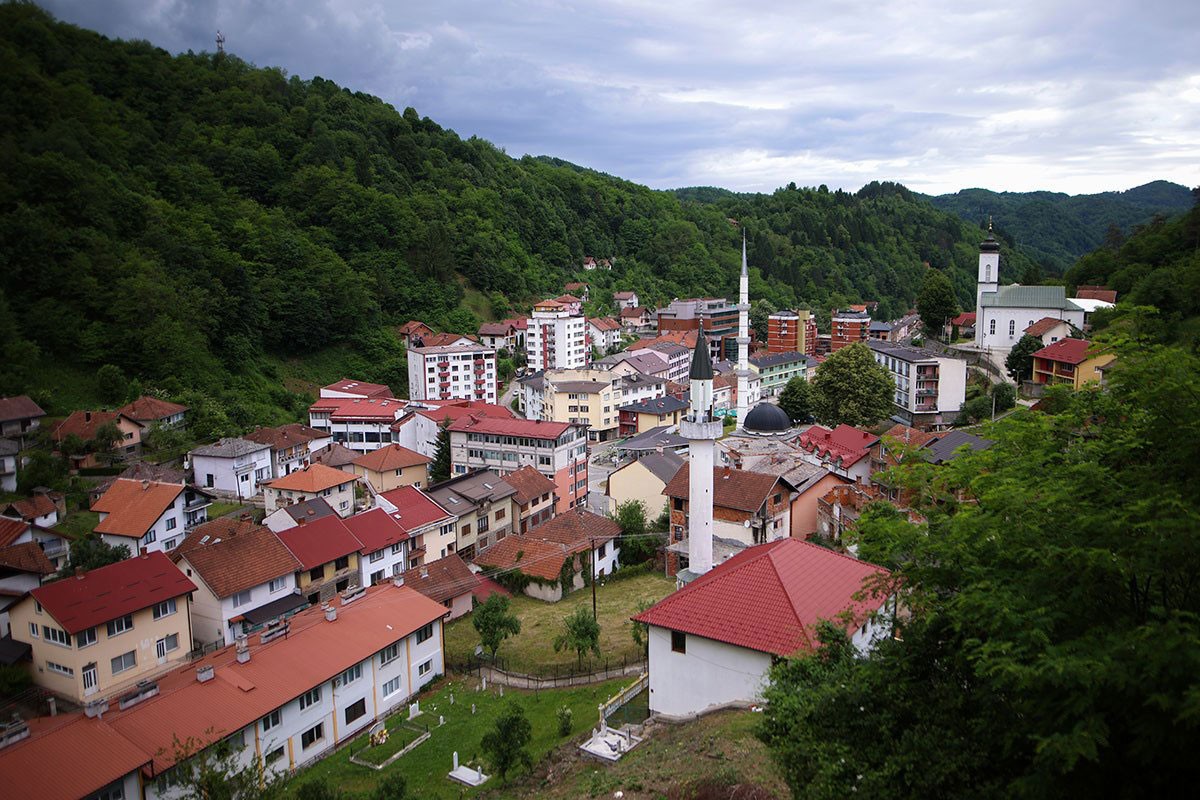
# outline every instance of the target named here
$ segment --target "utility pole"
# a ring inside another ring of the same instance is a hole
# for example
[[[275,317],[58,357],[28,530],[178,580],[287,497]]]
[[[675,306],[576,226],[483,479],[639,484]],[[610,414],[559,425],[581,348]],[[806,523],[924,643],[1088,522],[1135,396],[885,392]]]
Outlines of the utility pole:
[[[589,537],[590,552],[589,559],[591,563],[592,578],[591,582],[592,586],[592,594],[593,616],[594,621],[598,621],[597,612],[596,589],[596,570],[594,554],[595,552],[595,537]]]

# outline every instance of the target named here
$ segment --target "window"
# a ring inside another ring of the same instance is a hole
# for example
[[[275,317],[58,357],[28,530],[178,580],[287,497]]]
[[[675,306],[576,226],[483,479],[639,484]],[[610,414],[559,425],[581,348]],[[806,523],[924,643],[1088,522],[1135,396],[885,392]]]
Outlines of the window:
[[[172,530],[176,528],[177,524],[177,520],[174,518],[167,518],[165,526],[165,530]]]
[[[281,709],[277,709],[262,718],[262,729],[265,732],[281,724]]]
[[[429,623],[417,631],[416,638],[417,643],[421,643],[431,638],[433,633],[433,624]]]
[[[397,659],[399,654],[399,642],[397,642],[392,644],[380,651],[381,666],[386,665]]]
[[[120,673],[136,667],[136,651],[130,651],[121,655],[111,659],[111,669],[114,676]]]
[[[318,581],[323,580],[324,576],[324,566],[311,569],[309,575],[311,581]]]
[[[95,626],[76,634],[76,646],[79,648],[87,647],[95,644],[97,640],[97,632]]]
[[[42,614],[44,609],[43,608],[39,601],[35,600],[35,612],[38,614]]]
[[[141,538],[140,543],[143,545],[147,545],[156,541],[157,537],[156,532],[152,530],[148,532]]]
[[[320,702],[321,698],[321,687],[316,687],[302,695],[299,702],[300,709],[304,710],[311,706]]]
[[[348,706],[345,710],[345,723],[349,724],[364,716],[366,712],[365,701],[365,697]]]
[[[265,763],[269,765],[284,757],[285,753],[285,747],[282,745],[267,753],[265,757]]]
[[[109,637],[113,637],[133,628],[132,614],[110,621],[106,624],[107,634]]]
[[[402,549],[402,543],[398,542],[391,546],[391,554],[399,554]]]
[[[349,560],[348,556],[343,556],[343,557],[336,559],[334,563],[335,570],[339,571],[349,568]]]
[[[30,633],[31,637],[36,638],[40,638],[39,627],[35,622],[29,622]]]
[[[269,592],[274,593],[282,590],[285,586],[285,579],[281,577],[271,580],[269,583]]]
[[[371,573],[369,583],[371,585],[375,585],[383,582],[386,573],[382,570]]]
[[[989,335],[995,335],[996,323],[994,319],[989,321]]]
[[[1008,327],[1008,334],[1011,338],[1015,333],[1015,320],[1010,320]]]
[[[684,511],[684,500],[681,498],[673,498],[673,506],[674,510],[679,511]]]
[[[74,669],[50,661],[46,661],[46,667],[51,671],[69,677],[74,677]]]
[[[319,724],[302,733],[301,742],[302,740],[302,749],[307,749],[317,742],[323,739],[323,723]]]
[[[156,641],[156,654],[159,659],[165,658],[167,654],[176,650],[179,648],[179,635],[174,633]]]
[[[671,648],[673,652],[682,653],[686,653],[686,634],[678,631],[671,631]]]
[[[362,669],[361,664],[357,664],[342,673],[340,677],[342,684],[345,685],[351,683],[356,680],[361,678],[362,674]]]
[[[401,679],[399,676],[388,681],[383,685],[382,689],[384,697],[388,697],[400,691],[401,685]]]
[[[251,602],[251,596],[252,598],[251,590],[247,589],[233,595],[232,602],[233,607],[236,608],[247,604]]]
[[[46,640],[55,644],[66,647],[71,647],[70,636],[63,630],[45,625],[42,626],[43,636]]]
[[[382,560],[385,556],[385,552],[381,549],[373,552],[370,554],[369,559],[370,563],[374,563]]]
[[[153,611],[153,618],[156,620],[176,613],[177,608],[176,599],[173,598],[156,605]]]
[[[606,556],[607,544],[602,544],[598,550],[598,558],[603,558]]]
[[[432,660],[428,660],[418,666],[418,675],[423,676],[427,674],[431,671]]]

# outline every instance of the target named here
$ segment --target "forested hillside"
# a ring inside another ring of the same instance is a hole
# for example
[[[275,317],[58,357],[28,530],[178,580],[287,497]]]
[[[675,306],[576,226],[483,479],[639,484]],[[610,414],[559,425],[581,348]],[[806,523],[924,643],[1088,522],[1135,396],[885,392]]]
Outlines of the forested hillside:
[[[1149,222],[1158,214],[1171,216],[1187,210],[1192,204],[1190,189],[1161,179],[1126,191],[1073,196],[1054,192],[996,192],[976,188],[928,198],[937,208],[953,212],[968,221],[981,224],[991,215],[996,227],[1010,237],[1019,249],[1048,273],[1060,275],[1079,257],[1103,244],[1107,240],[1128,234],[1134,226]]]
[[[169,54],[145,42],[119,42],[54,20],[31,4],[0,5],[0,242],[0,332],[5,337],[0,392],[31,392],[54,413],[93,399],[92,374],[105,363],[172,394],[202,391],[227,410],[231,428],[296,416],[304,399],[283,388],[292,373],[326,380],[345,372],[403,387],[404,356],[390,326],[416,316],[447,330],[473,330],[480,319],[514,313],[576,276],[584,255],[617,259],[613,273],[588,273],[598,296],[615,287],[635,290],[650,301],[735,290],[739,257],[737,218],[749,232],[754,295],[778,306],[807,305],[819,309],[850,301],[878,299],[888,315],[911,307],[926,262],[949,271],[963,301],[971,296],[979,228],[930,207],[901,187],[875,184],[856,194],[789,187],[771,195],[684,199],[548,158],[513,159],[486,141],[461,138],[429,119],[317,78],[305,82],[277,68],[256,68],[231,55]],[[1016,276],[1023,262],[1018,254],[1006,269]]]

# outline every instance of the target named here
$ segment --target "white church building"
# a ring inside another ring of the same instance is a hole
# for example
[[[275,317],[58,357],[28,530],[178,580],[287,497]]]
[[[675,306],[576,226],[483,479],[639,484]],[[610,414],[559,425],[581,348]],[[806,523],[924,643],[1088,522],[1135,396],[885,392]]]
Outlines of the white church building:
[[[978,269],[975,338],[975,346],[980,349],[1005,354],[1020,340],[1026,328],[1047,317],[1062,320],[1080,329],[1084,326],[1085,309],[1067,298],[1064,286],[1045,286],[999,285],[1000,245],[989,231],[988,239],[981,243]]]

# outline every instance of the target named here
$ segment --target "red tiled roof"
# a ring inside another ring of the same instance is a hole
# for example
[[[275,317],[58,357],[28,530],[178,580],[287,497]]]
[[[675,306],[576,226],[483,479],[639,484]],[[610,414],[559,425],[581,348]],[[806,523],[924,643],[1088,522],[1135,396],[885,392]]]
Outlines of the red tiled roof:
[[[319,439],[331,438],[328,432],[297,423],[293,423],[271,428],[258,428],[242,438],[261,444],[268,444],[272,449],[279,450],[289,448]]]
[[[576,427],[571,423],[545,421],[541,420],[505,419],[476,415],[472,415],[460,419],[452,423],[449,429],[456,432],[468,431],[479,433],[517,436],[542,439],[556,439],[569,429]]]
[[[582,299],[569,294],[565,294],[558,297],[554,298],[555,301],[564,305],[577,303],[581,303]]]
[[[781,482],[790,490],[790,484],[779,476],[727,467],[715,467],[714,471],[713,488],[713,506],[747,512],[754,512],[761,508],[775,489],[777,483]],[[662,494],[674,498],[688,498],[690,493],[689,484],[690,464],[684,464],[662,490]]]
[[[550,299],[546,299],[535,304],[534,309],[558,309],[563,307],[562,303],[556,300]]]
[[[170,555],[175,562],[184,557],[198,575],[217,597],[222,599],[301,569],[300,564],[272,530],[250,521],[224,517],[196,527]]]
[[[511,597],[511,592],[493,579],[482,575],[475,575],[478,582],[472,593],[475,600],[481,603],[485,601],[493,594],[499,594],[506,597]]]
[[[1040,338],[1056,326],[1069,324],[1064,321],[1053,317],[1044,317],[1023,330],[1023,333]]]
[[[322,388],[328,390],[357,395],[368,398],[391,398],[392,390],[386,385],[371,383],[349,379],[343,379]]]
[[[631,299],[635,296],[635,292],[629,291],[621,291],[613,294],[614,299],[618,300],[622,300]]]
[[[193,591],[197,588],[162,552],[154,552],[121,561],[95,569],[78,576],[69,577],[31,590],[32,595],[68,633],[73,634]]]
[[[921,448],[930,442],[936,440],[940,437],[940,433],[923,431],[909,427],[901,423],[897,423],[880,438],[891,438],[915,449]]]
[[[45,555],[40,545],[35,541],[0,547],[0,567],[44,576],[52,574],[55,570],[54,566]]]
[[[398,332],[404,336],[409,336],[414,334],[418,334],[426,332],[431,333],[433,332],[432,328],[419,320],[412,320],[402,325],[398,328]]]
[[[502,320],[502,322],[506,324],[511,324],[517,331],[527,330],[528,324],[528,318],[521,317]]]
[[[320,463],[332,467],[340,467],[352,463],[358,454],[336,441],[311,453],[310,458],[310,463]]]
[[[639,307],[635,307],[631,308],[622,308],[619,315],[623,319],[640,318],[647,313],[646,309]]]
[[[30,524],[22,520],[11,519],[0,517],[0,547],[9,545],[29,530]]]
[[[323,517],[283,531],[276,535],[300,563],[303,569],[309,570],[358,551],[362,545],[346,526],[341,518],[336,516]]]
[[[422,337],[422,347],[433,347],[453,345],[463,339],[466,339],[472,342],[477,342],[477,337],[469,334],[439,333],[434,334]]]
[[[0,397],[0,422],[45,417],[45,412],[27,394],[10,397]]]
[[[1085,361],[1092,343],[1087,340],[1068,338],[1060,340],[1033,353],[1032,357],[1068,364],[1077,365]]]
[[[847,468],[866,456],[869,450],[879,439],[873,434],[858,429],[848,425],[842,424],[831,430],[818,425],[813,426],[800,435],[797,441],[798,446],[821,457],[836,461],[840,459],[842,468]]]
[[[516,568],[526,575],[548,581],[557,581],[569,551],[561,544],[528,538],[518,534],[510,534],[474,558],[477,564],[484,567],[505,570]]]
[[[460,401],[453,404],[442,405],[435,409],[421,409],[417,413],[440,424],[449,417],[452,423],[464,417],[476,415],[506,419],[514,419],[515,415],[509,408],[502,406],[475,401]]]
[[[32,521],[37,518],[54,512],[57,508],[53,500],[43,492],[27,498],[13,501],[5,506],[5,510],[17,515],[23,520]]]
[[[320,398],[309,407],[310,413],[330,413],[333,420],[394,420],[398,412],[408,406],[406,401],[393,398]]]
[[[612,331],[620,329],[620,323],[616,320],[610,317],[603,317],[599,318],[589,318],[588,321],[591,325],[601,331]]]
[[[422,566],[417,570],[410,570],[404,574],[404,585],[412,587],[430,599],[440,603],[473,592],[480,580],[456,552],[445,557]]]
[[[852,616],[847,628],[855,629],[883,604],[884,598],[857,600],[853,596],[864,589],[864,580],[890,574],[884,569],[806,542],[791,538],[747,548],[633,619],[645,623],[772,654],[786,656],[814,649],[816,624],[821,620],[840,621],[837,616],[848,610]]]
[[[189,410],[186,406],[149,396],[141,396],[117,411],[133,420],[142,421],[157,421]]]
[[[356,477],[346,472],[317,462],[280,478],[262,482],[263,485],[276,490],[294,491],[308,493],[316,493],[354,481]]]
[[[531,466],[527,465],[503,477],[503,481],[516,490],[516,498],[519,504],[524,505],[547,493],[553,493],[555,489],[555,483]]]
[[[345,525],[360,543],[359,553],[367,554],[378,551],[409,538],[409,534],[402,525],[382,508],[377,508],[351,516],[343,521]]]
[[[92,511],[108,513],[106,517],[94,528],[94,532],[140,539],[185,490],[183,484],[117,479],[109,488],[91,507]]]
[[[398,509],[392,516],[408,531],[412,532],[432,523],[452,516],[446,510],[415,486],[403,486],[380,495]]]
[[[1100,286],[1092,285],[1079,285],[1077,289],[1075,297],[1082,299],[1090,299],[1113,303],[1117,303],[1117,291]]]
[[[352,461],[356,465],[372,471],[379,472],[406,468],[430,463],[433,459],[397,444],[389,444],[376,450],[363,454]]]
[[[951,320],[951,324],[961,327],[974,325],[976,321],[976,312],[963,312]]]
[[[510,335],[514,332],[514,328],[510,323],[498,322],[496,323],[482,323],[478,331],[479,336],[506,336]]]
[[[558,543],[567,547],[573,552],[590,549],[594,546],[610,541],[621,533],[621,528],[614,520],[594,513],[582,508],[576,508],[561,513],[540,525],[527,531],[524,535],[528,539],[533,539]]]
[[[564,289],[566,292],[570,292],[582,289],[588,289],[588,283],[578,282],[571,282],[564,285]]]
[[[100,790],[151,762],[151,756],[112,729],[107,723],[78,714],[30,720],[31,737],[0,750],[0,775],[4,775],[4,788],[7,796],[43,800],[77,800],[82,797],[92,797]]]
[[[116,423],[120,417],[126,416],[119,412],[89,411],[75,411],[56,426],[52,433],[52,439],[57,442],[61,442],[68,436],[73,434],[85,441],[93,440],[98,429],[109,422]],[[140,422],[124,417],[140,427],[145,427]]]

